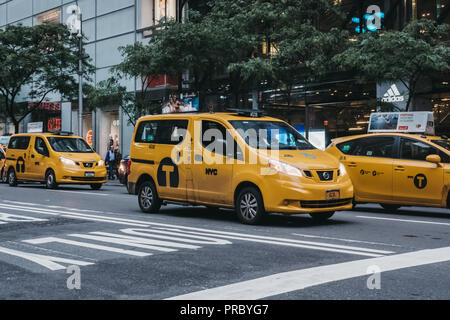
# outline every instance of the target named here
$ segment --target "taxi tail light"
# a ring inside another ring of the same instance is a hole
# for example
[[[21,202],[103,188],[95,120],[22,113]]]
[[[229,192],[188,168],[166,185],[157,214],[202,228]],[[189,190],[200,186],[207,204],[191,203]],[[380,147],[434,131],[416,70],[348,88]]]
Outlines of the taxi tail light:
[[[128,160],[127,163],[127,171],[126,169],[127,175],[130,175],[131,169],[131,160]]]

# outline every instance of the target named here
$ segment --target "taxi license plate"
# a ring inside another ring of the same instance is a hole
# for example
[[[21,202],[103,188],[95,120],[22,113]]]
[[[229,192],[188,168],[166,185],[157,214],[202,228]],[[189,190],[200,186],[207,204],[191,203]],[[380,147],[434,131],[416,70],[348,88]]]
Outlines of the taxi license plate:
[[[85,177],[94,177],[95,175],[95,173],[93,172],[85,172]]]
[[[335,200],[340,199],[340,191],[338,190],[331,190],[326,192],[326,200]]]

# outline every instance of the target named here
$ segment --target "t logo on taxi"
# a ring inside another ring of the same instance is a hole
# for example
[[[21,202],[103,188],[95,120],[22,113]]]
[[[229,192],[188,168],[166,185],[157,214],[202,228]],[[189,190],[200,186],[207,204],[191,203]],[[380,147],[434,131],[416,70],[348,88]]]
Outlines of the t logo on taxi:
[[[426,187],[427,183],[427,179],[425,175],[423,174],[417,174],[414,178],[414,182],[415,186],[419,189],[422,189]]]

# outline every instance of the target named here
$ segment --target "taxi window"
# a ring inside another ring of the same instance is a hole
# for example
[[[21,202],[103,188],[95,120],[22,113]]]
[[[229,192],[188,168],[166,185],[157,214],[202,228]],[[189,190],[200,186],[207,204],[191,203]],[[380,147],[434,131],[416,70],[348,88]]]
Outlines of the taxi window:
[[[144,143],[167,144],[176,144],[181,143],[186,135],[188,124],[188,120],[156,120],[154,121],[144,121],[139,124],[136,134],[135,138],[135,142]]]
[[[228,130],[223,125],[219,123],[214,121],[202,120],[202,138],[201,142],[203,147],[209,151],[212,152],[240,160],[243,160],[243,154],[241,149]]]
[[[417,140],[408,139],[402,137],[400,145],[400,155],[401,159],[412,160],[425,161],[427,156],[433,154],[438,154],[439,156],[439,151],[435,148],[428,144]]]
[[[44,140],[42,138],[38,137],[36,137],[35,146],[35,150],[40,154],[44,155],[48,155],[49,153],[49,152]]]
[[[347,155],[349,155],[353,154],[356,145],[358,140],[354,140],[350,141],[347,141],[336,145],[339,150],[343,153]]]
[[[2,151],[0,151],[0,160],[3,160],[5,157]]]
[[[394,137],[386,137],[382,136],[380,137],[371,137],[363,138],[356,140],[356,144],[354,148],[354,152],[351,154],[358,156],[374,157],[393,158],[393,148],[395,140]]]
[[[26,150],[28,147],[30,140],[31,137],[29,136],[20,136],[18,137],[12,137],[10,140],[8,147],[8,149],[13,149]]]

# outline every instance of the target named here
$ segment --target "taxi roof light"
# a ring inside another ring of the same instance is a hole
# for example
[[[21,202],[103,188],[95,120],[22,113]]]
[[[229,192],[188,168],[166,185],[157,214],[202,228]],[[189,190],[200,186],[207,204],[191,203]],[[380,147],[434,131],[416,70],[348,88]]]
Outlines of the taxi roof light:
[[[70,136],[73,135],[73,132],[59,130],[55,131],[50,131],[48,132],[54,135],[66,136]]]
[[[252,109],[238,109],[230,108],[226,110],[229,111],[234,112],[241,116],[243,116],[255,118],[261,117],[266,115],[266,111],[257,109],[256,110]]]

